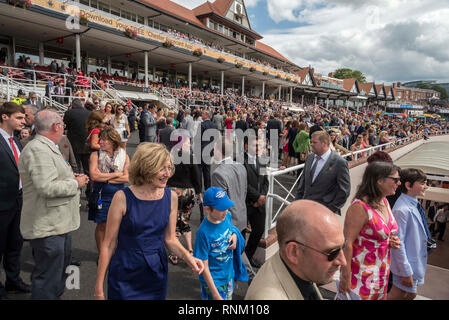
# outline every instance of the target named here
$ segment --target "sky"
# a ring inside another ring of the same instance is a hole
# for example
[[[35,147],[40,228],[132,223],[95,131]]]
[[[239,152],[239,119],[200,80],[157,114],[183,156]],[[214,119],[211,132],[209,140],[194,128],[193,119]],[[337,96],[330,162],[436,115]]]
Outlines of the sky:
[[[263,36],[262,42],[269,45],[300,67],[312,66],[318,72],[325,75],[339,68],[347,68],[359,70],[371,81],[390,83],[398,81],[402,82],[416,80],[438,80],[438,82],[449,82],[449,0],[274,0],[243,0],[250,18],[251,28]],[[191,9],[207,1],[201,0],[171,0]]]

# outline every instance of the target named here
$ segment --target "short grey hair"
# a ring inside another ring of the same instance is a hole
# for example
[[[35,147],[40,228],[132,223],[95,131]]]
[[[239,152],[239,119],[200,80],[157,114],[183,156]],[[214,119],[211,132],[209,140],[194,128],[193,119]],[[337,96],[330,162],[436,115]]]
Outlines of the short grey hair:
[[[59,115],[55,111],[49,110],[42,110],[37,113],[35,119],[34,126],[35,124],[36,133],[41,134],[39,133],[44,133],[49,132],[51,128],[54,123],[59,123],[62,121]]]
[[[33,105],[24,105],[25,110],[26,109],[30,109],[31,114],[34,116],[36,116],[37,112],[39,111],[37,107]]]

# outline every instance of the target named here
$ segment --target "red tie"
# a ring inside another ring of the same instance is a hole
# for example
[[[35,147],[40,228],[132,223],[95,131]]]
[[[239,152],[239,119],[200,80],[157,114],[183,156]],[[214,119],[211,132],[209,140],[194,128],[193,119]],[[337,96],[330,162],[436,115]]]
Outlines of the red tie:
[[[14,157],[17,165],[18,163],[19,157],[14,143],[13,138],[14,137],[10,137],[9,140],[12,147],[13,153],[14,153]]]

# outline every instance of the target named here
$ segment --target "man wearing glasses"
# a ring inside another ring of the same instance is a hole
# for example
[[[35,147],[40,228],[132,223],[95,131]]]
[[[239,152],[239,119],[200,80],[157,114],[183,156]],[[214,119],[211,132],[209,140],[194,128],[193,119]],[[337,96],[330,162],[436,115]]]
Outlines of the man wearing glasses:
[[[316,202],[309,200],[298,200],[290,204],[278,218],[276,228],[280,250],[263,265],[252,282],[245,297],[246,300],[322,300],[322,297],[316,285],[326,284],[331,282],[335,273],[339,270],[340,266],[346,266],[346,260],[343,253],[343,249],[346,243],[343,233],[343,229],[337,217],[326,207]]]
[[[88,184],[89,178],[85,175],[76,175],[66,162],[57,146],[63,136],[64,124],[61,118],[56,112],[49,110],[43,110],[37,113],[35,120],[36,135],[34,139],[30,141],[20,156],[18,166],[23,188],[23,203],[20,230],[24,239],[30,240],[30,244],[33,251],[34,267],[32,275],[31,298],[39,300],[45,299],[59,299],[64,292],[67,267],[71,260],[71,232],[79,228],[80,222],[79,207],[80,189]]]

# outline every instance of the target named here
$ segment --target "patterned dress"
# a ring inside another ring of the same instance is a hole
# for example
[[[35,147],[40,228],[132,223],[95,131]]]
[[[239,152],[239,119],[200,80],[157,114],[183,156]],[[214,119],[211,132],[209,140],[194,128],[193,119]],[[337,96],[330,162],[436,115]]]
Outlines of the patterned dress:
[[[373,208],[361,200],[355,199],[353,203],[360,203],[368,213],[369,219],[360,232],[353,244],[353,255],[351,261],[351,291],[359,295],[362,300],[385,300],[387,297],[388,281],[391,263],[389,241],[390,236],[398,233],[398,226],[391,211],[391,209],[385,197],[383,200],[388,209],[389,219],[388,226],[380,214]]]

